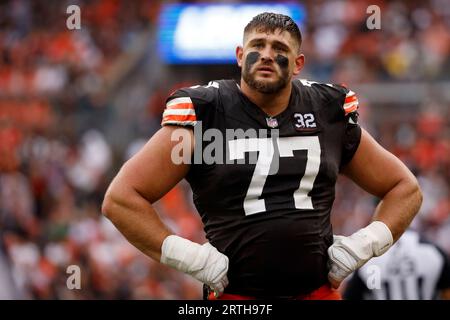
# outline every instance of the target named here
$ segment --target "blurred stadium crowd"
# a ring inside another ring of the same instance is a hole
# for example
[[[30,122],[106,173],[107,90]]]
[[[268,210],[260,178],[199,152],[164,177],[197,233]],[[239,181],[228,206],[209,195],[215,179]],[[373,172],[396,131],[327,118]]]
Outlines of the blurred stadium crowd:
[[[166,96],[175,88],[199,81],[206,82],[224,76],[227,67],[178,69],[168,67],[151,70],[161,73],[161,82],[129,84],[130,72],[122,72],[135,54],[135,44],[146,33],[154,37],[160,1],[130,1],[108,0],[82,1],[45,1],[7,0],[0,4],[0,243],[16,284],[10,296],[28,299],[195,299],[202,297],[200,284],[147,258],[130,245],[100,213],[100,207],[106,187],[121,165],[158,127]],[[308,14],[307,24],[302,28],[307,67],[301,77],[349,84],[432,82],[450,81],[450,7],[446,0],[410,1],[376,1],[382,12],[382,31],[368,31],[365,25],[367,1],[345,0],[341,1],[304,1]],[[450,108],[437,97],[423,97],[422,103],[405,105],[401,108],[362,99],[361,108],[362,123],[381,144],[401,158],[416,173],[424,193],[424,204],[412,226],[450,252]],[[338,184],[333,219],[335,233],[349,234],[366,223],[376,204],[375,200],[343,178]],[[157,203],[158,211],[173,230],[183,236],[200,242],[205,240],[187,185],[183,182]],[[67,5],[78,3],[82,11],[82,30],[66,30]],[[80,266],[82,273],[82,290],[68,290],[66,268],[73,264]],[[114,137],[121,134],[115,127],[118,121],[131,123],[126,144],[118,144]],[[137,93],[133,99],[114,99],[117,88]],[[145,48],[140,63],[154,62],[156,51]],[[144,67],[130,73],[149,72]]]

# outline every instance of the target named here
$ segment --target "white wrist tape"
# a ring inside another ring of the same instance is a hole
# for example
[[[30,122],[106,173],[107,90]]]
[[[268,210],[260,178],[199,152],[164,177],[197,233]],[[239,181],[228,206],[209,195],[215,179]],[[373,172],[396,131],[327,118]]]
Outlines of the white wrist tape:
[[[208,242],[202,245],[193,242],[187,239],[174,235],[169,235],[163,242],[161,249],[161,257],[160,262],[192,276],[198,280],[208,285],[217,294],[222,294],[228,283],[227,273],[229,261],[228,257],[220,252]]]
[[[350,236],[342,238],[341,243],[345,247],[357,258],[363,260],[367,260],[375,256],[380,256],[392,246],[393,242],[392,234],[387,226],[382,221],[375,221],[366,227],[359,230]]]
[[[161,250],[161,258],[160,262],[183,272],[189,273],[201,270],[205,265],[207,257],[203,256],[208,252],[202,252],[202,247],[201,245],[184,238],[174,235],[169,235],[163,242]]]
[[[366,227],[357,231],[349,237],[338,236],[334,236],[334,244],[328,249],[328,253],[331,263],[329,277],[341,282],[351,273],[363,265],[374,256],[379,256],[386,252],[393,244],[393,239],[392,234],[388,227],[381,221],[375,221]]]
[[[383,222],[379,221],[375,221],[365,228],[368,236],[372,238],[373,242],[372,243],[372,250],[374,256],[379,256],[385,253],[393,244],[393,237],[391,232],[389,228]]]

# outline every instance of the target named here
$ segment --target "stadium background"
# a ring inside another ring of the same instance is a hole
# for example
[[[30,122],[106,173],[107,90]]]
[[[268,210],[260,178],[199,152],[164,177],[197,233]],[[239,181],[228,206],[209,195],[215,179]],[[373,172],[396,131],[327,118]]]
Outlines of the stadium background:
[[[187,85],[204,84],[211,80],[239,76],[237,67],[228,65],[168,65],[161,62],[156,50],[158,14],[163,1],[129,1],[109,0],[79,1],[7,0],[0,2],[0,250],[0,298],[36,299],[197,299],[201,297],[200,285],[189,277],[154,262],[133,248],[100,213],[100,206],[107,185],[120,167],[159,127],[165,99],[174,89]],[[450,3],[445,0],[409,1],[303,1],[309,18],[302,29],[307,63],[301,77],[318,81],[345,83],[360,95],[360,122],[385,147],[400,157],[417,176],[424,194],[424,204],[412,227],[450,252]],[[366,224],[376,204],[375,199],[342,178],[338,185],[332,220],[335,232],[347,235]],[[167,224],[179,235],[200,242],[205,240],[186,182],[182,182],[155,205]],[[69,31],[66,27],[66,7],[77,3],[81,9],[81,30]],[[366,27],[366,7],[376,3],[381,9],[381,30],[370,31]],[[81,290],[68,290],[66,268],[70,265],[80,265],[82,275]],[[11,269],[15,285],[11,286],[5,271]]]

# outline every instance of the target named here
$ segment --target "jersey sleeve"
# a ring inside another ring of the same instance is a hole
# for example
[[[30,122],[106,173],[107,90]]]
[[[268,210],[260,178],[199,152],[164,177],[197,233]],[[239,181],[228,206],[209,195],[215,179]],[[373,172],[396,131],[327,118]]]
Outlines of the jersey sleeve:
[[[360,126],[358,122],[358,112],[359,108],[358,99],[356,93],[344,87],[341,87],[345,94],[345,97],[342,106],[342,111],[344,115],[345,126],[345,130],[343,140],[342,149],[341,164],[341,168],[350,162],[354,155],[359,145],[362,131]]]
[[[323,117],[327,123],[332,124],[338,123],[343,125],[342,137],[339,133],[341,144],[341,157],[339,167],[340,169],[351,161],[359,145],[361,137],[361,129],[358,123],[358,114],[359,106],[357,94],[344,86],[336,84],[324,83],[320,83],[303,79],[299,79],[297,85],[301,84],[305,88],[307,88],[310,93],[311,100],[319,101],[320,105],[325,106],[326,113]]]
[[[161,126],[171,125],[187,127],[194,127],[197,123],[211,108],[215,101],[216,97],[214,85],[210,85],[206,86],[198,86],[180,89],[171,94],[167,99],[165,109],[162,116]]]
[[[196,126],[197,118],[193,101],[189,95],[182,90],[178,90],[168,98],[166,102],[166,106],[163,114],[162,119],[161,125],[163,126],[167,125],[188,126]]]

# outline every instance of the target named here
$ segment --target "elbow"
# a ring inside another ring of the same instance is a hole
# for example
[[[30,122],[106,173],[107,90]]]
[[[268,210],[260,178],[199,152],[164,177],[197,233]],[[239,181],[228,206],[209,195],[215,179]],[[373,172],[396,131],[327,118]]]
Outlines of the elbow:
[[[101,211],[102,215],[113,222],[120,220],[129,213],[129,211],[134,209],[139,201],[139,198],[136,197],[136,193],[133,188],[122,179],[114,179],[105,194],[102,203],[101,207]]]
[[[417,180],[413,175],[408,181],[408,194],[410,195],[411,203],[415,204],[416,209],[416,213],[418,212],[422,204],[423,200],[423,194],[419,184]]]
[[[110,190],[108,190],[105,195],[102,204],[101,209],[102,215],[109,219],[111,219],[112,213],[113,215],[115,205],[115,201],[113,196]]]
[[[122,167],[121,169],[111,182],[104,196],[103,201],[101,207],[101,211],[102,215],[110,220],[122,211],[124,203],[128,189],[128,185],[123,177],[122,171],[123,169]]]
[[[417,192],[416,190],[418,205],[418,210],[419,210],[422,204],[423,200],[423,194],[419,184],[417,182]]]
[[[106,192],[102,203],[101,210],[102,214],[111,221],[118,214],[123,211],[123,207],[124,201],[123,197],[121,196],[125,190],[117,190],[118,184],[113,181]]]

